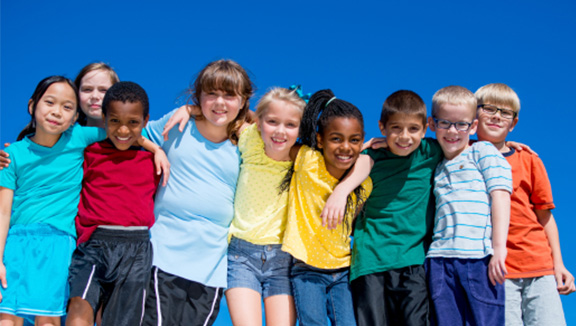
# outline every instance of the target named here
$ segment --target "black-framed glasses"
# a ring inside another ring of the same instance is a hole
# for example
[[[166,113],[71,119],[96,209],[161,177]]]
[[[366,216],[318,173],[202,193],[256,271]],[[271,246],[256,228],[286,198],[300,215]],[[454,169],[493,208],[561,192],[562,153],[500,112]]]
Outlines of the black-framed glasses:
[[[458,131],[468,131],[473,123],[465,122],[466,121],[451,122],[447,120],[442,119],[438,119],[433,117],[433,120],[436,126],[437,127],[441,129],[450,129],[453,124],[455,128]]]
[[[485,104],[481,104],[476,107],[482,109],[482,111],[490,115],[495,115],[499,110],[500,112],[500,116],[505,119],[512,119],[516,117],[516,113],[512,110],[508,109],[499,108],[493,105]]]

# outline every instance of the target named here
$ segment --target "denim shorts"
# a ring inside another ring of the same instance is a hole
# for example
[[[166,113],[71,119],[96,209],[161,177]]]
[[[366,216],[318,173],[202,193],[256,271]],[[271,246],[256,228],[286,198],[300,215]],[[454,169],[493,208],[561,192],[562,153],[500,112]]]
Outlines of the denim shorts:
[[[276,295],[292,295],[290,280],[291,255],[281,250],[281,245],[258,245],[233,237],[232,237],[228,249],[228,289],[235,288],[248,288],[260,293],[263,298]]]

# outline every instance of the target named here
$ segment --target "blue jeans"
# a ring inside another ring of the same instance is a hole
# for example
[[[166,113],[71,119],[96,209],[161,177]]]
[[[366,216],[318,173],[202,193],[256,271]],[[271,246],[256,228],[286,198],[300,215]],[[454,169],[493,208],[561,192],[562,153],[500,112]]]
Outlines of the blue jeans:
[[[333,326],[352,326],[356,325],[350,288],[349,283],[349,269],[326,270],[315,268],[297,260],[291,270],[291,280],[297,313],[300,325],[304,326],[327,325],[328,318]]]

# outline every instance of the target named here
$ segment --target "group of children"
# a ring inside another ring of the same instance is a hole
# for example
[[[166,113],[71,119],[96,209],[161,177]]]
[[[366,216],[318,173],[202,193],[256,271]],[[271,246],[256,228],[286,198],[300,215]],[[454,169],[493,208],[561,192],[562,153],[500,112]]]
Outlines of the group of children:
[[[260,99],[254,114],[248,109],[254,88],[245,70],[233,60],[218,60],[207,65],[198,75],[188,94],[194,104],[177,109],[150,123],[147,93],[136,83],[121,82],[109,66],[95,63],[84,68],[74,83],[58,75],[42,79],[28,103],[31,123],[6,150],[10,160],[0,173],[0,325],[22,325],[24,319],[35,318],[36,325],[58,325],[67,311],[66,325],[212,325],[225,292],[233,325],[262,325],[262,300],[268,325],[324,325],[328,319],[335,325],[565,325],[559,294],[574,293],[574,279],[562,263],[549,180],[539,157],[505,140],[518,121],[520,103],[514,91],[504,84],[487,84],[474,94],[460,86],[448,86],[433,95],[432,116],[428,118],[425,102],[413,91],[398,91],[386,98],[378,124],[385,138],[363,152],[364,122],[360,109],[325,89],[303,99],[300,89],[273,88]],[[423,138],[428,127],[436,133],[436,139]],[[477,132],[479,142],[471,142],[469,136]]]

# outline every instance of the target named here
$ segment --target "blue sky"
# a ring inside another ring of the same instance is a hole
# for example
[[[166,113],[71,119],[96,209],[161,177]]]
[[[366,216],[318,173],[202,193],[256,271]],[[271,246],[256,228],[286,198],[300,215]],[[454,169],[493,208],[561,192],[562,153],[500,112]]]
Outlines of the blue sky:
[[[576,237],[572,236],[576,221],[573,217],[576,206],[571,189],[576,181],[576,173],[565,149],[573,136],[572,129],[575,106],[572,96],[576,87],[576,2],[572,1],[364,1],[199,1],[41,1],[37,0],[23,1],[0,0],[0,143],[12,142],[29,119],[26,104],[38,81],[49,75],[62,74],[72,79],[84,65],[96,61],[105,61],[115,68],[121,79],[137,82],[147,90],[151,105],[151,118],[155,119],[182,103],[182,93],[205,63],[222,58],[234,59],[249,71],[258,89],[251,105],[270,87],[302,84],[307,93],[330,87],[337,96],[358,106],[365,116],[367,137],[378,136],[377,121],[382,103],[389,94],[400,89],[410,89],[420,94],[429,107],[434,91],[444,86],[458,84],[473,90],[490,82],[504,82],[519,94],[522,105],[519,123],[510,138],[528,144],[538,152],[547,167],[552,184],[557,208],[554,213],[558,223],[565,264],[572,273],[576,273]],[[576,294],[562,298],[568,324],[576,324]],[[217,324],[230,324],[224,304]]]

